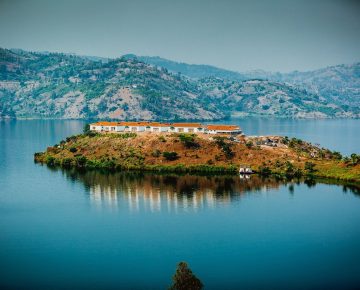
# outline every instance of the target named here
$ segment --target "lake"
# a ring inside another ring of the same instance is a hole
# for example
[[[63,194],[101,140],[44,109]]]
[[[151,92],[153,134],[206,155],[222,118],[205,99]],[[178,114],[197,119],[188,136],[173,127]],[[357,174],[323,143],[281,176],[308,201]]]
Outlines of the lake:
[[[284,181],[254,176],[248,179],[237,176],[215,176],[163,175],[135,172],[131,173],[81,172],[53,169],[33,163],[33,153],[43,150],[68,136],[81,132],[84,122],[75,120],[0,121],[0,289],[167,289],[178,262],[185,261],[205,285],[205,289],[358,289],[360,285],[360,189],[352,186],[337,184],[332,181]],[[228,121],[239,124],[247,135],[279,134],[298,137],[347,154],[359,152],[359,138],[360,120],[299,120],[246,118]]]

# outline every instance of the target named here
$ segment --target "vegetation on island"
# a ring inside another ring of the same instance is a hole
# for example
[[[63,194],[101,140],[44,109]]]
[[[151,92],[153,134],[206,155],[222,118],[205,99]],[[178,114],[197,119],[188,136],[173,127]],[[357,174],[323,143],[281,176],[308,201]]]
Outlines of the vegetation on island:
[[[290,177],[312,177],[333,178],[346,181],[360,182],[360,155],[343,156],[338,152],[319,147],[299,139],[275,136],[261,137],[241,137],[215,136],[203,134],[151,133],[147,132],[139,133],[98,133],[89,131],[87,126],[82,134],[69,137],[50,147],[44,152],[35,153],[34,158],[36,162],[64,168],[76,168],[82,170],[100,169],[113,170],[139,170],[146,171],[190,173],[201,172],[225,173],[236,174],[242,164],[248,166],[255,172],[265,176],[273,175]]]

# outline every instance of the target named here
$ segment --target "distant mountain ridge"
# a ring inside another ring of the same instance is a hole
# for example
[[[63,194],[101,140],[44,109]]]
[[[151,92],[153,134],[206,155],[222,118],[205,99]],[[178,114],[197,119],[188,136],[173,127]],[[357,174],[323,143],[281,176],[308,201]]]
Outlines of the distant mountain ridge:
[[[180,73],[191,78],[196,78],[217,77],[221,78],[241,81],[247,79],[247,77],[237,72],[219,68],[214,66],[208,65],[188,64],[186,63],[173,61],[156,56],[155,57],[147,56],[138,56],[134,54],[127,54],[122,57],[129,59],[137,59],[145,63],[151,64],[158,67],[162,67],[172,72],[176,73]]]
[[[32,52],[16,49],[10,50],[0,48],[0,117],[33,118],[86,118],[132,120],[211,120],[222,119],[232,115],[253,115],[308,118],[359,117],[358,94],[358,66],[332,70],[330,83],[325,82],[329,73],[309,75],[302,73],[291,75],[266,73],[267,77],[259,76],[265,72],[254,72],[250,74],[233,72],[206,65],[192,65],[174,62],[155,57],[138,57],[134,55],[128,55],[115,59],[110,59],[59,53],[44,53]],[[340,97],[337,92],[344,93]]]
[[[132,58],[137,58],[143,62],[158,66],[163,67],[173,72],[178,72],[192,78],[197,78],[218,77],[229,80],[248,80],[255,79],[289,83],[305,89],[311,93],[320,95],[329,101],[333,102],[347,110],[354,110],[358,115],[360,112],[356,107],[360,107],[360,62],[348,65],[337,65],[311,71],[299,72],[301,71],[294,71],[289,73],[269,72],[262,70],[257,70],[246,72],[237,72],[206,65],[196,65],[177,62],[158,57],[140,56],[133,55],[125,55],[125,57]]]

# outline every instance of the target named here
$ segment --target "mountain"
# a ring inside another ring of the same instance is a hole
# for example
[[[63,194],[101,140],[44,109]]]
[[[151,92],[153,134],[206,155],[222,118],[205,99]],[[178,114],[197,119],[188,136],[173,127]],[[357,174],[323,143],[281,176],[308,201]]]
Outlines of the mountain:
[[[215,67],[216,66],[204,65],[188,64],[186,63],[173,61],[159,57],[143,56],[139,56],[132,54],[128,54],[123,56],[128,59],[136,59],[141,61],[145,63],[151,64],[155,66],[165,68],[170,71],[174,73],[180,73],[191,78],[195,78],[197,79],[211,77],[216,77],[226,79],[242,81],[248,77],[237,72],[232,71]]]
[[[304,89],[284,83],[274,81],[262,80],[249,80],[241,82],[232,81],[215,78],[207,78],[199,80],[201,89],[210,98],[212,103],[217,103],[225,112],[230,112],[234,115],[258,115],[282,117],[311,118],[344,117],[353,115],[334,103],[329,103],[325,98],[316,94],[310,93]]]
[[[157,58],[149,58],[160,60],[157,64],[147,63],[146,58],[129,55],[115,59],[107,59],[58,53],[42,53],[3,49],[0,48],[0,117],[33,118],[85,118],[133,120],[211,120],[223,119],[231,115],[261,115],[268,116],[314,118],[345,117],[360,117],[359,106],[354,106],[355,102],[345,102],[346,97],[336,97],[336,92],[347,79],[347,85],[354,87],[358,79],[356,68],[352,72],[352,79],[345,75],[340,81],[336,75],[332,78],[334,85],[326,87],[326,73],[318,84],[321,89],[316,90],[310,85],[317,81],[315,76],[309,77],[302,75],[282,75],[267,73],[267,79],[247,79],[249,76],[208,66],[181,64]],[[358,99],[357,92],[348,90],[354,100]],[[181,73],[174,73],[178,66],[183,69]],[[252,77],[263,72],[252,72]],[[342,74],[350,73],[347,67]],[[161,65],[164,61],[167,67]],[[328,94],[322,95],[328,89]],[[172,62],[174,66],[170,70]],[[339,84],[335,85],[337,79]]]
[[[357,63],[349,65],[341,65],[333,66],[317,70],[306,72],[300,72],[296,71],[288,74],[280,74],[272,75],[270,78],[274,80],[300,85],[309,91],[320,95],[328,100],[337,104],[346,109],[350,109],[351,108],[355,110],[359,113],[360,111],[360,63]]]
[[[291,84],[302,90],[306,90],[311,94],[317,95],[326,99],[329,103],[333,103],[356,116],[360,116],[360,63],[348,65],[338,65],[312,71],[304,72],[295,71],[290,73],[269,72],[261,70],[257,70],[245,72],[236,72],[205,65],[194,65],[172,61],[158,57],[154,57],[130,55],[124,57],[132,58],[136,58],[146,63],[152,64],[160,67],[164,67],[173,72],[182,74],[191,78],[201,78],[216,77],[228,80],[242,81],[255,79],[272,81]]]
[[[167,120],[192,119],[211,120],[225,118],[225,113],[218,109],[214,104],[210,104],[202,97],[195,83],[167,71],[136,60],[123,58],[110,60],[108,62],[94,61],[89,58],[66,54],[52,53],[37,53],[0,49],[0,111],[2,116],[29,118],[101,118],[124,119],[142,119],[146,120],[163,119]]]

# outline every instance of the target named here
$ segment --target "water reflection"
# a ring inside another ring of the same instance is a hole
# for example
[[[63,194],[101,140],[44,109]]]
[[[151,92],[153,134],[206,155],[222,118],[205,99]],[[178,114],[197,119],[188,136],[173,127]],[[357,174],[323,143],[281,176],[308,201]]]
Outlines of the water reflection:
[[[294,195],[299,185],[304,184],[309,188],[314,188],[319,183],[340,186],[345,194],[349,192],[360,197],[360,189],[359,185],[328,179],[316,179],[312,178],[298,179],[292,179],[269,177],[261,177],[257,175],[245,176],[212,175],[208,176],[169,174],[160,174],[145,172],[118,172],[63,170],[52,167],[48,168],[53,171],[61,170],[65,177],[73,182],[81,182],[85,187],[92,204],[99,208],[105,207],[117,210],[121,207],[127,207],[131,211],[149,210],[153,212],[166,210],[170,212],[181,210],[196,210],[207,207],[212,208],[218,205],[225,205],[238,200],[249,194],[258,194],[267,195],[269,190],[277,189],[283,186],[287,187],[289,194]]]
[[[206,207],[215,207],[220,204],[225,205],[230,203],[234,200],[238,200],[247,194],[266,194],[269,189],[276,189],[285,182],[272,178],[263,178],[254,175],[249,178],[242,176],[212,176],[182,175],[168,174],[164,175],[148,173],[130,172],[120,172],[114,173],[94,171],[83,172],[73,171],[64,171],[65,175],[70,179],[79,181],[84,184],[92,204],[97,207],[105,207],[115,209],[126,206],[131,211],[149,210],[153,212],[162,211],[176,212],[180,210],[197,210]]]

